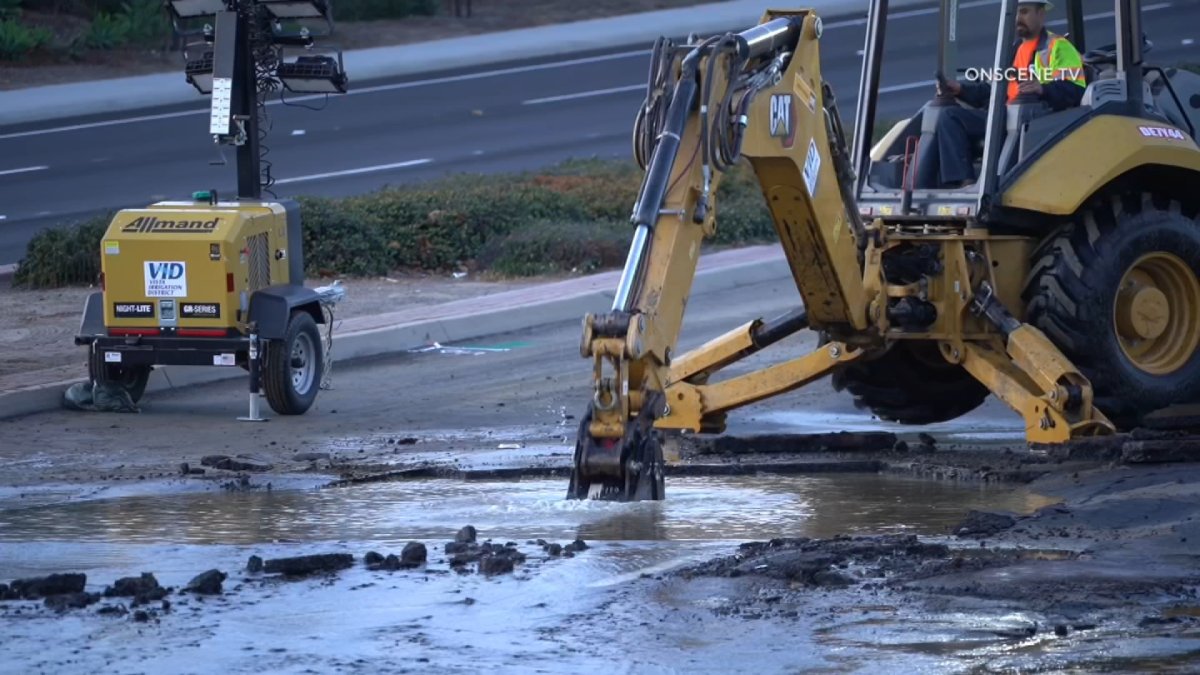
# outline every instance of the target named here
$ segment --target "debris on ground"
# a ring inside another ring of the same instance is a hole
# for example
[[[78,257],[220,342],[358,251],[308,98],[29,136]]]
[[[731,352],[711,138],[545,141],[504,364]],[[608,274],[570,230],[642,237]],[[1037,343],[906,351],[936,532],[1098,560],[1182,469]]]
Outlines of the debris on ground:
[[[238,455],[234,457],[222,455],[208,455],[201,458],[201,465],[223,470],[231,471],[262,472],[271,471],[274,467],[268,462],[246,455]]]
[[[987,512],[975,510],[971,510],[963,520],[953,528],[953,533],[959,537],[974,536],[990,536],[1014,526],[1017,522],[1015,517],[1008,514]]]
[[[169,589],[161,587],[155,576],[148,572],[143,572],[140,577],[126,577],[118,579],[113,585],[106,588],[103,594],[105,598],[118,597],[133,597],[132,606],[136,606],[164,599],[169,593]]]
[[[62,406],[69,410],[97,412],[137,413],[141,410],[134,402],[129,392],[123,387],[117,384],[105,383],[79,382],[72,385],[65,390],[62,399]]]
[[[188,584],[185,589],[186,592],[204,595],[216,595],[222,593],[222,583],[227,578],[226,574],[216,569],[211,569],[194,577]]]
[[[269,574],[280,574],[286,577],[295,576],[303,576],[318,573],[338,571],[352,567],[354,562],[353,554],[337,553],[329,554],[317,554],[267,560],[263,566],[263,571]]]

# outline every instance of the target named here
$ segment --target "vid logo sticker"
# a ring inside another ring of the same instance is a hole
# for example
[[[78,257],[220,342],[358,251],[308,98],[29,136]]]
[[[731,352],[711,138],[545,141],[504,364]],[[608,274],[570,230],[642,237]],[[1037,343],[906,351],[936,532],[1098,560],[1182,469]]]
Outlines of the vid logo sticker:
[[[776,94],[771,96],[770,101],[769,127],[771,136],[781,138],[784,147],[791,147],[794,140],[795,115],[794,100],[792,94]]]
[[[172,262],[144,261],[145,294],[147,297],[172,298],[181,298],[187,296],[186,266],[184,262]]]

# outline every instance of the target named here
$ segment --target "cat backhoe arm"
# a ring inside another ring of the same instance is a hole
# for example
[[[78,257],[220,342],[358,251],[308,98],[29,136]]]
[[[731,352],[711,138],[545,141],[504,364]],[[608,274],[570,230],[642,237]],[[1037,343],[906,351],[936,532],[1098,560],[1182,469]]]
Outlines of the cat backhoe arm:
[[[580,424],[568,497],[655,501],[664,497],[662,430],[722,433],[727,412],[798,388],[833,373],[875,372],[894,379],[950,370],[975,380],[1023,416],[1029,441],[1053,443],[1080,436],[1111,433],[1114,427],[1093,405],[1092,387],[1045,334],[1015,318],[1014,270],[1028,268],[1027,238],[990,232],[968,209],[930,212],[912,209],[910,185],[892,207],[865,223],[856,198],[857,182],[833,91],[821,78],[819,48],[822,21],[812,10],[771,11],[754,28],[679,45],[661,39],[655,46],[647,97],[635,124],[634,155],[645,174],[632,216],[634,237],[610,312],[585,316],[581,352],[594,363],[591,400]],[[747,166],[758,184],[799,294],[799,306],[772,321],[753,320],[679,357],[675,352],[703,241],[720,227],[719,186],[736,162]],[[806,327],[821,334],[819,345],[807,354],[717,381],[714,374]],[[893,371],[888,364],[918,353],[924,360]],[[898,382],[919,391],[923,382]],[[870,16],[884,16],[876,5]]]
[[[574,498],[657,499],[662,495],[662,453],[653,430],[657,425],[696,429],[722,426],[723,411],[801,386],[861,353],[837,337],[852,335],[862,341],[869,326],[862,264],[867,238],[852,199],[849,157],[833,98],[820,77],[818,47],[822,21],[813,12],[768,12],[759,26],[679,47],[663,39],[656,45],[648,95],[637,121],[633,149],[646,174],[633,212],[634,238],[610,313],[586,316],[580,351],[594,361],[593,398],[581,423],[569,496]],[[805,306],[770,323],[753,322],[672,363],[702,241],[719,225],[717,193],[724,172],[744,157],[758,180]],[[699,391],[692,385],[668,390],[673,382],[699,382],[710,371],[810,325],[835,337],[817,353]]]

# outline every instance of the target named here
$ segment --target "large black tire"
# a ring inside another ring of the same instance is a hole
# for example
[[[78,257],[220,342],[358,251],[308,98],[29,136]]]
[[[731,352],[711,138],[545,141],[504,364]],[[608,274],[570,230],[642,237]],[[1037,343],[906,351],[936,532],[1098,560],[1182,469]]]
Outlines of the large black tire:
[[[104,362],[102,353],[93,350],[89,352],[89,376],[93,383],[107,383],[119,385],[128,393],[133,403],[138,403],[143,396],[151,373],[151,366],[127,366]]]
[[[1195,401],[1200,393],[1200,246],[1200,224],[1177,203],[1140,195],[1100,202],[1082,215],[1078,222],[1059,230],[1038,248],[1025,289],[1026,321],[1044,332],[1092,384],[1096,406],[1124,431],[1139,425],[1146,414],[1174,403]],[[1141,338],[1141,347],[1131,347],[1133,338]]]
[[[941,356],[934,342],[898,341],[883,355],[868,361],[853,362],[835,371],[831,377],[834,390],[850,392],[857,408],[869,410],[882,420],[909,425],[924,425],[956,419],[980,406],[990,394],[989,390],[959,365],[949,363]]]
[[[323,353],[319,330],[313,317],[305,311],[297,310],[292,313],[284,339],[269,342],[266,349],[262,375],[263,388],[270,407],[277,413],[283,415],[297,415],[305,413],[312,405],[318,393],[324,368]]]

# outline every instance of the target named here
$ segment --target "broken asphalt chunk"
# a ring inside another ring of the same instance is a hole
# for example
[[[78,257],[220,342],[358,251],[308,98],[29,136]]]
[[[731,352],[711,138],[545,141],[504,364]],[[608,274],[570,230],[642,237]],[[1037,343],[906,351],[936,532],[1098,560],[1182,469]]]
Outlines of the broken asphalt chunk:
[[[42,577],[14,580],[10,586],[10,596],[21,599],[36,599],[51,596],[78,593],[82,593],[86,584],[86,574],[80,573],[57,573]]]
[[[198,575],[191,580],[186,588],[187,592],[205,595],[216,595],[222,593],[222,583],[227,578],[226,574],[216,569],[212,569]]]
[[[333,553],[335,554],[320,554],[267,560],[264,565],[264,571],[268,573],[277,573],[287,576],[301,576],[316,573],[342,570],[353,566],[354,558],[352,554]]]

